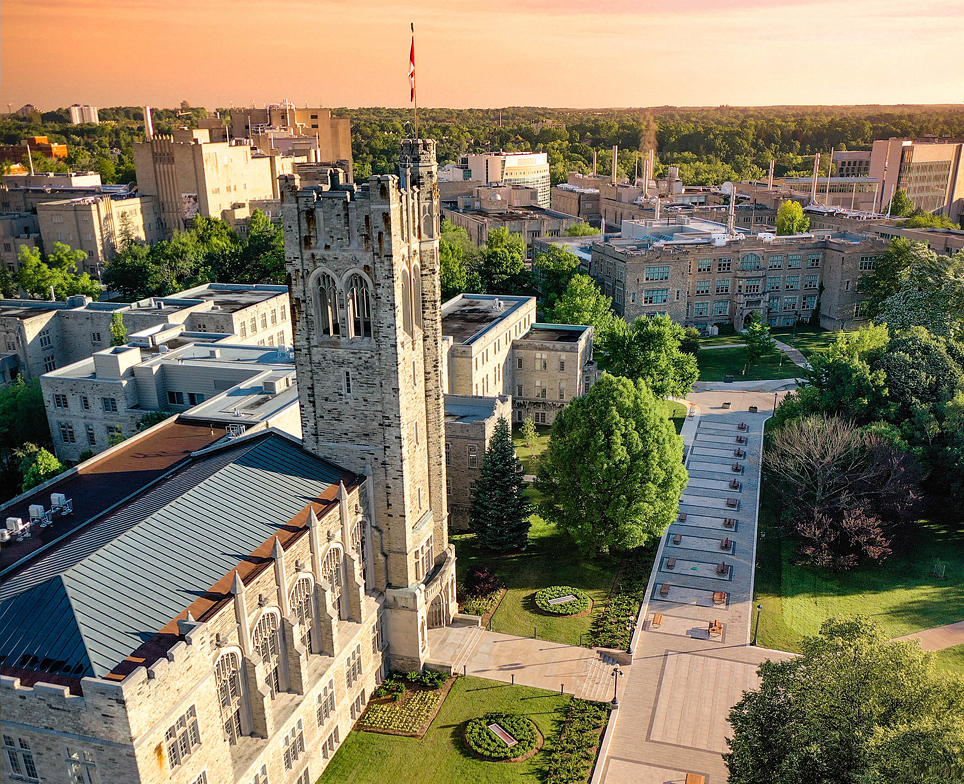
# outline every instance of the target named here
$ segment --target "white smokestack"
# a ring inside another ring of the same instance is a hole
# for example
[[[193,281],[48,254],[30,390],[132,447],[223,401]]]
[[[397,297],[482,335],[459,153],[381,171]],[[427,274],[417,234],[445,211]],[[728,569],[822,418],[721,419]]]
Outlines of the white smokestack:
[[[616,184],[617,178],[617,168],[618,146],[614,145],[612,153],[612,172],[611,176],[612,184]]]
[[[145,127],[145,135],[148,140],[152,140],[154,133],[153,126],[150,107],[148,105],[143,107]]]
[[[774,172],[775,164],[775,160],[772,158],[769,164],[768,179],[767,191],[772,190],[773,186]]]
[[[810,200],[811,205],[816,203],[816,199],[818,183],[818,174],[820,158],[820,154],[818,151],[815,155],[812,178]]]
[[[735,184],[729,196],[730,200],[729,207],[727,225],[727,231],[728,235],[735,235],[735,211],[737,192]]]

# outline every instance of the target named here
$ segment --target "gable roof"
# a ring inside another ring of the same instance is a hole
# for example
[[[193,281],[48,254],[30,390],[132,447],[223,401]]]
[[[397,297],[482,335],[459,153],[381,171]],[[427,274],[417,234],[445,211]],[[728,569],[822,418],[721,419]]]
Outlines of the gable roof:
[[[313,502],[326,493],[330,499],[339,481],[352,486],[359,477],[309,453],[286,436],[270,431],[195,456],[189,464],[97,523],[63,548],[42,557],[0,587],[0,665],[4,669],[103,677],[153,637]]]

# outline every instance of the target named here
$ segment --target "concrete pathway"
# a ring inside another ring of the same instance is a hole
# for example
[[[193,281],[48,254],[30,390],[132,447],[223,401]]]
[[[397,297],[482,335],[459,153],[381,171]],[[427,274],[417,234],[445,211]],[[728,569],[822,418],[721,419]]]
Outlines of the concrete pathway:
[[[893,639],[900,641],[918,640],[923,650],[928,651],[936,651],[959,645],[964,645],[964,621],[924,630]]]
[[[723,349],[742,348],[745,346],[745,343],[733,343],[729,344],[714,345],[704,346],[700,346],[700,351],[717,350]]]
[[[428,630],[432,662],[451,666],[454,673],[465,674],[572,694],[585,699],[607,701],[613,697],[612,669],[619,663],[613,655],[628,665],[629,656],[606,651],[486,631],[480,627],[451,626]],[[625,688],[625,677],[621,677],[619,685],[620,695]]]
[[[774,340],[776,347],[784,353],[797,365],[808,370],[810,365],[805,356],[797,349],[789,345],[778,340]]]
[[[658,550],[633,642],[634,656],[627,683],[593,777],[593,784],[659,784],[684,781],[686,773],[702,774],[708,784],[724,784],[727,777],[721,754],[726,748],[727,714],[745,690],[758,686],[756,670],[762,659],[785,659],[792,655],[752,647],[752,603],[763,425],[774,405],[774,393],[745,391],[728,384],[724,391],[696,391],[688,400],[700,409],[687,418],[683,433],[690,479],[682,498],[680,519],[670,527]],[[710,637],[710,623],[721,623],[721,632]],[[759,407],[757,414],[748,412],[750,404]]]

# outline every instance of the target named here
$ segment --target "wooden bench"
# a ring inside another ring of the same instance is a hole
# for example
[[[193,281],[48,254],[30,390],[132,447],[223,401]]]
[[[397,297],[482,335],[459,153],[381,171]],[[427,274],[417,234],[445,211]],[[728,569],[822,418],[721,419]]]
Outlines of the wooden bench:
[[[717,566],[716,573],[721,576],[727,576],[730,567],[724,562],[722,562]]]
[[[680,544],[682,539],[682,535],[678,533],[674,535],[673,539],[673,543],[674,545],[678,545]]]
[[[718,591],[713,593],[713,599],[714,605],[725,605],[727,601],[728,597],[728,593],[724,591]]]
[[[683,512],[679,512],[678,522],[685,522],[687,518],[687,513]]]
[[[738,499],[734,498],[728,498],[726,502],[727,503],[727,507],[732,508],[738,508],[739,504]]]
[[[731,402],[723,402],[722,404],[722,408],[725,409],[730,409],[731,405]],[[730,377],[730,381],[732,382],[732,377]]]
[[[725,518],[722,525],[726,528],[731,529],[735,527],[737,521],[733,518]]]
[[[743,467],[740,463],[736,462],[731,465],[732,471],[736,473],[743,473]]]
[[[710,638],[711,637],[718,637],[722,636],[723,630],[723,624],[718,621],[711,621],[708,628]]]
[[[675,557],[667,558],[666,565],[666,569],[674,569],[676,565],[677,560]]]
[[[656,628],[660,627],[663,621],[664,617],[662,613],[657,613],[652,616],[651,623],[651,628]]]
[[[745,436],[737,436],[735,441],[739,444],[746,444],[747,440]]]
[[[703,775],[688,773],[685,779],[685,784],[705,784],[705,778]]]
[[[750,405],[748,409],[750,413],[757,413],[759,409],[758,410],[758,406],[754,405]]]
[[[738,458],[744,458],[745,456],[745,451],[741,449],[737,448],[734,452],[734,456]]]
[[[747,431],[748,427],[747,423],[743,422],[739,423],[738,428],[741,431]]]
[[[729,484],[730,489],[737,490],[741,490],[741,483],[736,479],[732,479]]]
[[[660,596],[664,598],[668,596],[670,585],[663,583],[660,588]]]
[[[720,543],[720,549],[728,551],[732,549],[732,542],[728,537],[724,537]]]

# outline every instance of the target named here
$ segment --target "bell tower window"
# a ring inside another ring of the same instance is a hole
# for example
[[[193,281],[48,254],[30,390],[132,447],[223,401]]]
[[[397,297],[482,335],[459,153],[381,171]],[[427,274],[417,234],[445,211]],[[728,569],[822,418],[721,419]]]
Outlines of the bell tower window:
[[[337,285],[334,279],[326,273],[322,273],[318,280],[318,296],[320,315],[320,326],[322,335],[332,337],[340,336],[340,326],[338,318],[338,296]]]
[[[349,320],[351,327],[351,338],[372,338],[371,293],[366,280],[359,275],[355,274],[350,277],[348,283]]]

